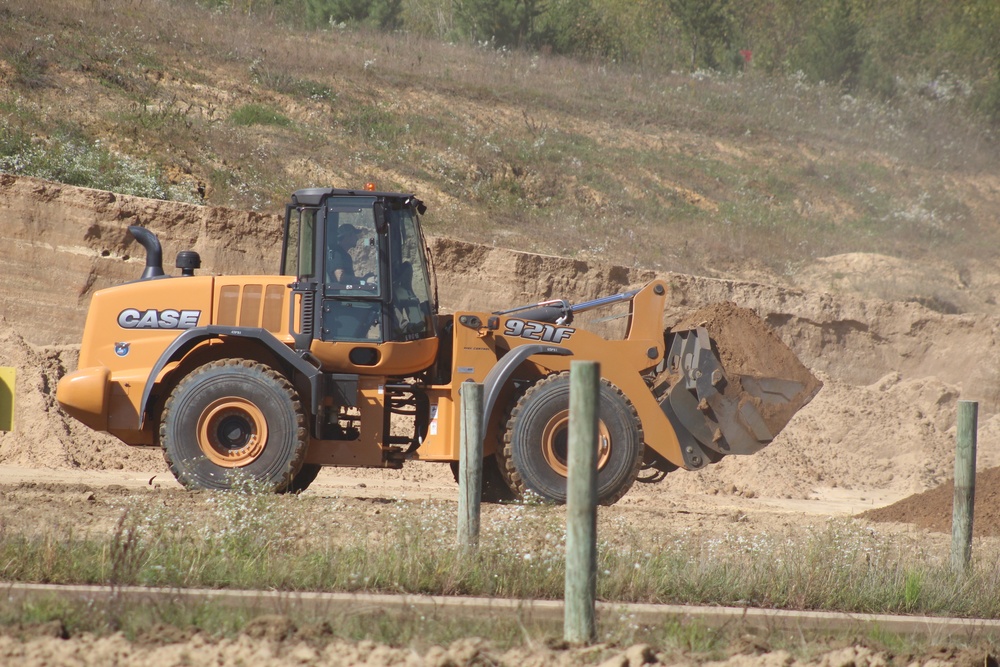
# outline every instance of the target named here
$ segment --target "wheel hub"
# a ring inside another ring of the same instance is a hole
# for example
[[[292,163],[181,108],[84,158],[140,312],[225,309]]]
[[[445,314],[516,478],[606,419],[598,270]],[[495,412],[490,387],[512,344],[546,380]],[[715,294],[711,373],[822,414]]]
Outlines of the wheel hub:
[[[224,397],[213,402],[202,412],[198,419],[197,434],[199,447],[206,457],[218,465],[233,468],[247,465],[257,459],[263,451],[267,441],[268,431],[266,421],[260,409],[251,401],[238,397]]]
[[[560,412],[553,416],[546,425],[542,434],[542,450],[545,460],[552,470],[564,477],[568,477],[568,455],[569,409]],[[598,420],[597,469],[602,470],[610,458],[611,450],[611,440],[610,433],[604,422]]]

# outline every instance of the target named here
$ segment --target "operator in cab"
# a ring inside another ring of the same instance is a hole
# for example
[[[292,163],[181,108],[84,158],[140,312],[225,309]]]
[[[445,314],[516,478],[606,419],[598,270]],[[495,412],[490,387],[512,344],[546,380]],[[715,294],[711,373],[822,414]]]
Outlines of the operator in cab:
[[[338,230],[337,243],[330,252],[329,270],[334,282],[339,283],[345,283],[352,282],[357,280],[354,270],[354,264],[353,259],[349,251],[354,249],[361,235],[361,230],[351,224],[342,224]]]

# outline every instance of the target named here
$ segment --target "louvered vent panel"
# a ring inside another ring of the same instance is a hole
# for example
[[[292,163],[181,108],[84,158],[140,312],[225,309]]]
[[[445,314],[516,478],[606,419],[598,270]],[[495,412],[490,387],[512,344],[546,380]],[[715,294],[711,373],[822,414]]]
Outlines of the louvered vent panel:
[[[236,285],[228,285],[222,287],[220,291],[218,322],[219,325],[226,325],[235,326],[237,322],[237,316],[239,305],[239,296],[240,288]]]
[[[244,285],[241,301],[239,320],[239,326],[244,327],[260,327],[263,286],[258,284]]]
[[[276,333],[282,330],[284,296],[286,292],[286,288],[281,285],[268,285],[265,289],[262,322],[261,326],[267,330]]]
[[[300,311],[301,315],[300,324],[301,329],[300,333],[310,337],[313,335],[313,324],[315,320],[315,292],[302,293]]]

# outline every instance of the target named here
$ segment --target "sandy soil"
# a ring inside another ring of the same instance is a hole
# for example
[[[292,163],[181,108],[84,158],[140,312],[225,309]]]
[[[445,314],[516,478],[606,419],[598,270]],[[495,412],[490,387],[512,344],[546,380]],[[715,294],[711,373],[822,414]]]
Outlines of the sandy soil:
[[[749,636],[744,643],[744,652],[724,660],[699,660],[680,651],[658,652],[643,644],[623,648],[600,645],[584,648],[538,646],[499,651],[480,638],[458,639],[446,647],[434,646],[423,652],[405,648],[393,648],[367,641],[355,643],[336,641],[317,647],[312,639],[318,630],[311,628],[297,628],[282,617],[258,619],[237,639],[214,642],[198,635],[184,641],[142,644],[130,642],[119,635],[104,638],[86,637],[54,640],[48,637],[39,637],[25,641],[0,636],[0,659],[21,664],[59,667],[66,665],[85,667],[111,664],[123,667],[155,665],[181,665],[195,667],[223,665],[264,664],[276,667],[309,665],[439,667],[478,665],[521,667],[540,667],[591,664],[607,667],[639,667],[644,664],[687,665],[706,665],[710,667],[794,667],[802,666],[881,667],[893,663],[891,655],[862,646],[849,646],[815,653],[798,660],[786,650],[768,651],[766,643]],[[907,659],[906,665],[934,667],[957,665],[972,667],[984,664],[984,652],[941,648],[927,655]]]
[[[873,509],[866,520],[891,521],[902,531],[918,531],[922,540],[944,540],[942,516],[950,516],[950,490],[956,405],[960,397],[982,400],[978,462],[985,476],[979,488],[991,488],[1000,462],[1000,403],[998,319],[988,314],[946,315],[916,304],[778,287],[759,282],[667,274],[672,290],[665,325],[674,324],[708,302],[731,301],[755,311],[824,384],[815,399],[795,416],[771,446],[750,457],[729,457],[699,473],[676,472],[656,486],[639,484],[603,516],[630,524],[659,526],[666,530],[723,530],[737,521],[750,530],[809,524],[825,517],[848,517]],[[128,448],[107,435],[94,433],[62,414],[53,398],[57,378],[74,367],[89,296],[95,289],[134,278],[141,270],[140,250],[121,232],[127,223],[139,220],[160,234],[168,255],[185,247],[201,251],[206,273],[271,272],[276,259],[261,249],[274,247],[276,218],[143,200],[26,179],[0,177],[0,207],[7,209],[0,230],[0,365],[17,368],[15,430],[0,437],[0,525],[30,530],[54,519],[97,530],[110,530],[123,497],[156,492],[168,503],[197,508],[197,498],[178,489],[158,451]],[[420,664],[570,664],[596,656],[541,648],[529,653],[500,654],[489,647],[460,642],[420,656],[403,649],[333,644],[322,650],[291,640],[241,638],[229,643],[191,637],[167,646],[128,643],[122,638],[0,638],[0,664],[19,660],[28,665],[107,664],[107,655],[117,655],[118,664]],[[556,297],[579,301],[622,291],[657,276],[651,272],[432,239],[442,303],[447,309],[491,309]],[[447,465],[409,464],[402,471],[324,470],[307,496],[348,498],[362,516],[370,516],[375,499],[454,499],[455,487]],[[858,647],[822,654],[812,664],[879,665],[887,658]],[[981,535],[1000,534],[1000,497],[983,492],[975,530]],[[792,664],[792,657],[780,652],[752,651],[728,664]],[[608,650],[608,664],[640,664],[634,652]],[[820,263],[807,274],[814,285],[822,284]],[[673,662],[696,662],[693,656],[665,656]],[[954,653],[940,659],[953,664],[963,658]],[[847,260],[827,263],[841,272]]]

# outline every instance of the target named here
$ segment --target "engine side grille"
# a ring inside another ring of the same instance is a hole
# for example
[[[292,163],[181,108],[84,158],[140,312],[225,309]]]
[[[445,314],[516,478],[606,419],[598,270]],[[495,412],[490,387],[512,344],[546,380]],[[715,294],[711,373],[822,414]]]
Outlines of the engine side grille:
[[[245,327],[260,327],[278,334],[282,329],[286,290],[282,285],[246,284],[248,285],[226,285],[221,287],[219,295],[218,324]]]
[[[305,335],[311,338],[313,334],[313,326],[315,319],[315,292],[306,292],[301,294],[301,316],[300,320],[301,334]]]

